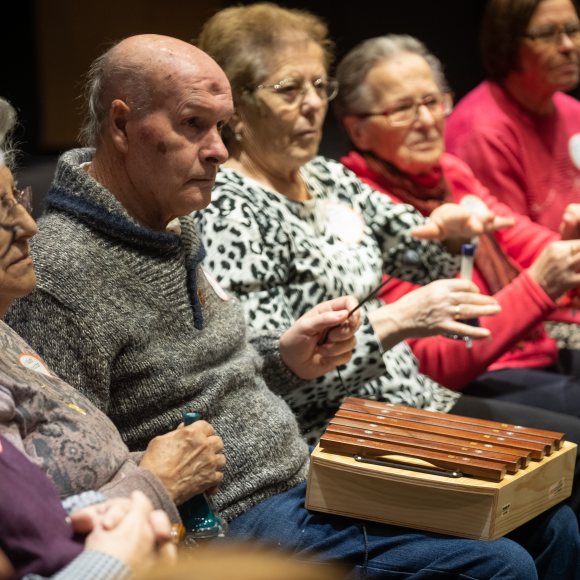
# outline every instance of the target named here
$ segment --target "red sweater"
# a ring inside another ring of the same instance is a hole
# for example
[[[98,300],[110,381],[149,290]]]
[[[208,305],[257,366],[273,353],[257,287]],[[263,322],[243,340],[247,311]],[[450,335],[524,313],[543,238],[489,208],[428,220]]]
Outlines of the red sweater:
[[[460,101],[446,124],[446,149],[467,163],[479,181],[514,211],[557,232],[562,219],[563,212],[568,203],[580,203],[580,103],[575,99],[562,93],[556,93],[553,98],[555,113],[547,116],[536,115],[527,111],[511,98],[507,92],[497,84],[486,81],[480,84]]]
[[[557,356],[556,342],[547,335],[541,322],[555,310],[555,304],[525,270],[495,296],[502,308],[501,313],[493,317],[484,317],[480,319],[481,326],[491,329],[492,339],[474,341],[471,349],[467,349],[463,341],[458,341],[439,336],[410,340],[409,343],[419,361],[421,371],[449,388],[460,390],[486,370],[496,370],[506,368],[537,368],[553,364]],[[548,242],[560,238],[557,234],[533,223],[528,218],[517,215],[491,195],[477,180],[466,165],[452,155],[444,154],[441,160],[441,166],[456,203],[466,194],[474,194],[480,197],[496,215],[515,217],[515,226],[496,232],[496,238],[506,253],[523,268],[530,266]],[[380,175],[369,168],[362,156],[354,151],[341,159],[344,165],[356,173],[365,182],[374,188],[388,194],[395,203],[401,201],[388,192]],[[392,302],[418,286],[401,281],[390,283],[381,297],[388,302]],[[473,280],[484,294],[490,295],[489,288],[478,270],[474,269]]]

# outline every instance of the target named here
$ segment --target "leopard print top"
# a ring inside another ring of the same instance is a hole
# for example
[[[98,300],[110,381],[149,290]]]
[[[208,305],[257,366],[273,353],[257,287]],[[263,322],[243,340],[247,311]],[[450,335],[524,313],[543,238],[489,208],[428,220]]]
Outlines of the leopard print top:
[[[350,293],[360,299],[380,283],[382,272],[417,283],[426,283],[434,279],[454,276],[457,270],[457,260],[444,251],[439,243],[417,241],[409,235],[409,229],[425,220],[411,206],[393,203],[385,196],[375,192],[341,164],[319,156],[302,168],[301,173],[313,196],[308,202],[296,202],[227,167],[219,171],[211,206],[195,215],[207,252],[205,264],[225,288],[239,298],[244,306],[250,327],[272,330],[288,327],[297,318],[322,301]],[[311,441],[317,437],[346,394],[352,394],[434,410],[449,411],[458,396],[419,372],[417,361],[406,343],[399,344],[384,354],[368,320],[365,316],[357,338],[358,344],[349,364],[321,378],[312,386],[295,390],[284,397],[297,416],[306,438]],[[411,247],[421,258],[417,266],[405,266],[401,257]],[[381,301],[375,299],[366,303],[365,312],[380,307]]]

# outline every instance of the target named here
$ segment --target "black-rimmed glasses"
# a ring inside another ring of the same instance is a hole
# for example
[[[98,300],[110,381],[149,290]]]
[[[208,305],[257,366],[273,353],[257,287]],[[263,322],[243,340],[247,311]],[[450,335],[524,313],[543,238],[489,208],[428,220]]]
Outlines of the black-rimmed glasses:
[[[384,116],[392,127],[401,127],[410,125],[414,123],[418,116],[420,107],[425,107],[434,118],[437,119],[447,116],[451,113],[453,105],[453,99],[451,93],[439,93],[427,95],[418,99],[405,99],[381,111],[355,114],[355,116],[363,118],[375,116]]]
[[[580,22],[571,22],[559,25],[549,25],[523,34],[523,37],[533,41],[539,41],[547,44],[558,45],[561,41],[563,35],[566,35],[575,45],[580,45]]]
[[[337,80],[333,78],[325,78],[321,77],[311,81],[302,79],[288,78],[272,84],[261,84],[254,88],[255,91],[265,89],[270,91],[281,98],[284,101],[292,105],[300,103],[309,89],[312,88],[321,100],[330,101],[335,98],[338,92],[339,85]]]

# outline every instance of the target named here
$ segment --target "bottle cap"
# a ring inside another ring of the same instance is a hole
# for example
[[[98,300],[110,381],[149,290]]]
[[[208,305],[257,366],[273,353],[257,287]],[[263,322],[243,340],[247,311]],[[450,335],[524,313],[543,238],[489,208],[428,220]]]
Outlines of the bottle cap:
[[[462,245],[461,250],[461,255],[463,256],[467,256],[469,257],[474,256],[475,252],[475,245],[470,243],[466,243]]]

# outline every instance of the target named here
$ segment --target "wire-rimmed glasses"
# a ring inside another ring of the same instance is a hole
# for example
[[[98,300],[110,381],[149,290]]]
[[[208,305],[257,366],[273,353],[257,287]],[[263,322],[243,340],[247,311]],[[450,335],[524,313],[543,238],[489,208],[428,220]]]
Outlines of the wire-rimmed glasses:
[[[569,38],[571,42],[580,47],[580,22],[570,22],[565,24],[555,25],[549,25],[524,33],[522,36],[527,39],[544,43],[544,44],[557,45],[561,42],[563,34],[564,35]]]
[[[22,206],[29,214],[32,210],[32,188],[29,186],[21,190],[14,189],[12,197],[5,195],[0,198],[0,229],[11,233],[11,237],[9,242],[3,251],[0,251],[0,259],[4,258],[7,254],[15,240],[17,233],[21,227],[16,223],[17,217],[17,207]]]
[[[313,80],[291,78],[287,78],[272,84],[261,84],[254,88],[253,91],[264,90],[268,90],[279,97],[285,102],[291,105],[295,105],[301,102],[309,89],[313,89],[320,99],[326,101],[330,101],[335,98],[338,92],[339,85],[337,80],[333,78],[320,77]]]
[[[380,116],[384,116],[392,127],[402,127],[410,125],[415,122],[419,114],[420,107],[425,107],[435,119],[443,118],[451,113],[453,105],[452,93],[445,93],[433,93],[417,99],[410,98],[402,100],[393,105],[386,108],[381,111],[362,113],[357,113],[355,116],[363,118],[367,117]]]
[[[30,214],[32,210],[32,188],[28,186],[20,190],[14,189],[11,197],[4,195],[0,197],[0,223],[9,224],[7,225],[13,224],[16,217],[16,209],[19,204]]]

